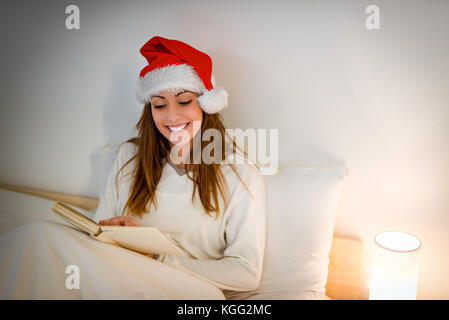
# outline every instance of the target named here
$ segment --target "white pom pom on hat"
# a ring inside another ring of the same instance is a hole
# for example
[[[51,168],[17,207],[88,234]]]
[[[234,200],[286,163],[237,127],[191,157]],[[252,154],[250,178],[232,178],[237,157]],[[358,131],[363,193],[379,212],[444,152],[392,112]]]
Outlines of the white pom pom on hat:
[[[226,107],[228,102],[228,92],[222,87],[216,86],[215,80],[212,74],[212,60],[208,55],[196,49],[181,41],[168,39],[157,36],[152,38],[141,48],[140,53],[148,60],[148,65],[141,70],[137,83],[135,92],[137,100],[143,104],[150,102],[151,96],[165,90],[187,90],[195,92],[201,95],[197,99],[202,109],[208,114],[218,113]]]

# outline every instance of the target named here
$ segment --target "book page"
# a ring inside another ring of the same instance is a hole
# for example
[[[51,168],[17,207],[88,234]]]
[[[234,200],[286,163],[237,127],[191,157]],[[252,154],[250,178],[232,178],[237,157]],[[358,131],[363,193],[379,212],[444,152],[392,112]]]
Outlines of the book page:
[[[154,254],[169,254],[182,255],[184,251],[176,245],[173,241],[168,238],[160,231],[154,227],[119,226],[102,226],[102,232],[110,238],[121,246],[140,253],[147,254],[151,253]]]
[[[155,227],[127,226],[101,226],[91,219],[82,214],[76,210],[61,202],[56,202],[52,209],[57,214],[65,220],[91,235],[95,239],[103,242],[120,246],[144,254],[171,254],[182,255],[183,251],[176,243],[168,238]]]
[[[74,225],[87,233],[97,235],[101,230],[100,226],[93,220],[67,205],[63,203],[58,201],[54,205],[51,210],[70,223]]]

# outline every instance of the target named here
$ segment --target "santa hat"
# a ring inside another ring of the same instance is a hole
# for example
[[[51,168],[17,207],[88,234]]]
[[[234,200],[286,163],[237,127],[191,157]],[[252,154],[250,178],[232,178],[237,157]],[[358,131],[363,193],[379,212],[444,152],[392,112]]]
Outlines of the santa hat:
[[[156,35],[143,45],[139,52],[148,60],[148,65],[141,70],[136,88],[136,94],[137,100],[143,104],[150,101],[152,95],[154,95],[164,90],[173,90],[177,91],[183,89],[195,92],[201,95],[197,99],[202,109],[207,113],[217,113],[227,106],[228,94],[224,88],[216,86],[215,80],[212,74],[212,60],[208,55],[200,51],[181,41],[168,39]]]

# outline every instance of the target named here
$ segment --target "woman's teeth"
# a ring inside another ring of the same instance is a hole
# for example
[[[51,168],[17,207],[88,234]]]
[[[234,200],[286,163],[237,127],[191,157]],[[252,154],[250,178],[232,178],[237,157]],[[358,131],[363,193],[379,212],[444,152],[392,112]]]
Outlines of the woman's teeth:
[[[185,123],[185,124],[175,127],[168,126],[168,128],[172,131],[178,131],[184,129],[188,124],[189,123]]]

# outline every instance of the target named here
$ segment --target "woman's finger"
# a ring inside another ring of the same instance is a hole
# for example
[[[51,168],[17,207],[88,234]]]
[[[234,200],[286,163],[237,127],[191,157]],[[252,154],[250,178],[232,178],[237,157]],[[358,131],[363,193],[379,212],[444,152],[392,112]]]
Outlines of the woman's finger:
[[[126,221],[125,225],[128,226],[138,226],[138,223],[131,217],[127,216],[125,217],[124,218],[125,223]]]
[[[100,225],[115,226],[139,226],[139,224],[135,219],[131,217],[127,217],[119,216],[120,217],[115,217],[108,219],[104,220],[100,220],[99,223]]]
[[[115,217],[111,219],[111,225],[120,225],[121,221],[120,217]]]

